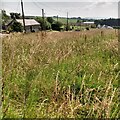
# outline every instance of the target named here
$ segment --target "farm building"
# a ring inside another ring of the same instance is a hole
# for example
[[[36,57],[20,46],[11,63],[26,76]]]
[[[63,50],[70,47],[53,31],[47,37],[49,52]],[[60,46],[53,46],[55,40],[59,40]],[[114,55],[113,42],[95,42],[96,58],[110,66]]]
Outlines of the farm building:
[[[35,32],[39,31],[41,27],[40,26],[40,22],[39,24],[36,20],[32,19],[25,19],[25,26],[26,32],[33,32],[33,31]],[[16,21],[20,23],[21,23],[22,27],[23,25],[23,19],[17,19],[13,20],[9,21],[10,22],[6,24],[6,29],[10,26]]]
[[[97,28],[101,29],[99,28],[104,29],[113,29],[113,27],[106,25],[100,25],[100,23],[97,27]]]
[[[94,25],[94,22],[83,22],[84,25]]]
[[[94,25],[94,22],[78,22],[74,25],[78,26],[82,26],[80,25],[85,26],[89,26]]]
[[[35,31],[35,32],[40,30],[40,22],[39,24],[36,20],[32,19],[25,19],[25,26],[26,32],[30,32]],[[23,20],[21,19],[16,19],[16,21],[22,24],[23,27]]]

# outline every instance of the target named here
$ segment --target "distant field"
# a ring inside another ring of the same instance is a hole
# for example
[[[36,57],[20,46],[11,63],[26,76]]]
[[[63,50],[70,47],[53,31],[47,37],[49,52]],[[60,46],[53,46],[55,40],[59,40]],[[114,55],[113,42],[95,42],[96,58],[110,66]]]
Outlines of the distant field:
[[[67,19],[65,18],[58,18],[58,21],[63,22],[61,23],[66,24],[67,23]],[[68,19],[69,23],[76,23],[77,21],[77,19],[72,19],[70,18]],[[57,21],[57,18],[53,17],[54,20]]]
[[[74,32],[52,32],[42,33],[44,32],[23,34],[21,33],[15,34],[8,36],[3,39],[2,57],[2,61],[3,86],[3,115],[0,117],[9,118],[119,118],[119,112],[118,83],[120,70],[118,67],[118,42],[117,33],[113,30],[90,30],[92,31]]]

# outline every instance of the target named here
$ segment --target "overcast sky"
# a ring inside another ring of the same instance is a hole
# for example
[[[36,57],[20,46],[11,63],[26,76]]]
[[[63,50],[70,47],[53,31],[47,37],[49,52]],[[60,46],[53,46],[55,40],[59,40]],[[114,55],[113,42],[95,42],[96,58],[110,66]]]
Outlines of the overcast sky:
[[[118,0],[74,0],[74,2],[71,0],[23,0],[24,2],[24,9],[25,15],[28,15],[41,16],[41,9],[44,9],[45,11],[45,15],[48,16],[57,16],[55,15],[62,16],[66,17],[67,12],[69,13],[69,17],[80,17],[85,18],[83,17],[98,18],[118,18]],[[1,8],[6,10],[8,14],[11,12],[17,12],[21,13],[21,9],[20,0],[17,0],[19,2],[16,2],[16,0],[5,0],[0,0],[2,1]]]

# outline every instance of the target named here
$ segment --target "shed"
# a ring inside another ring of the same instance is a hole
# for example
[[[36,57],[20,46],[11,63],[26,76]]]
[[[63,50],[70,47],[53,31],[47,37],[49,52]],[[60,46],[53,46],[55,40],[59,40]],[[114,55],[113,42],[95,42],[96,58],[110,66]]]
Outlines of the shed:
[[[83,22],[83,24],[88,25],[94,25],[94,22],[87,21],[89,22]]]
[[[40,22],[39,24],[36,20],[32,19],[25,19],[25,26],[26,32],[35,32],[39,31],[41,27],[40,26]],[[5,26],[6,29],[10,26],[16,21],[20,23],[21,23],[22,27],[23,25],[23,19],[16,19],[14,20],[9,20],[6,24],[6,28]]]
[[[40,22],[39,24],[36,20],[32,19],[25,19],[25,26],[26,32],[30,32],[35,31],[35,32],[40,30]],[[22,24],[23,27],[23,19],[16,19],[16,21]]]

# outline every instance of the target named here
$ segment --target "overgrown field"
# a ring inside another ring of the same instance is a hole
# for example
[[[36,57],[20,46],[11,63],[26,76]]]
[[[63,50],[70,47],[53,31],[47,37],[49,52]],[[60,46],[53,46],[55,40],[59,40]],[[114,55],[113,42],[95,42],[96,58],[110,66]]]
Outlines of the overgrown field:
[[[21,34],[16,34],[3,38],[2,57],[3,94],[3,113],[2,117],[7,118],[118,118],[119,113],[119,109],[118,102],[119,104],[118,93],[118,82],[120,70],[118,67],[118,38],[116,30],[90,30],[92,31],[74,32],[51,32],[43,33],[41,32],[37,33]]]

